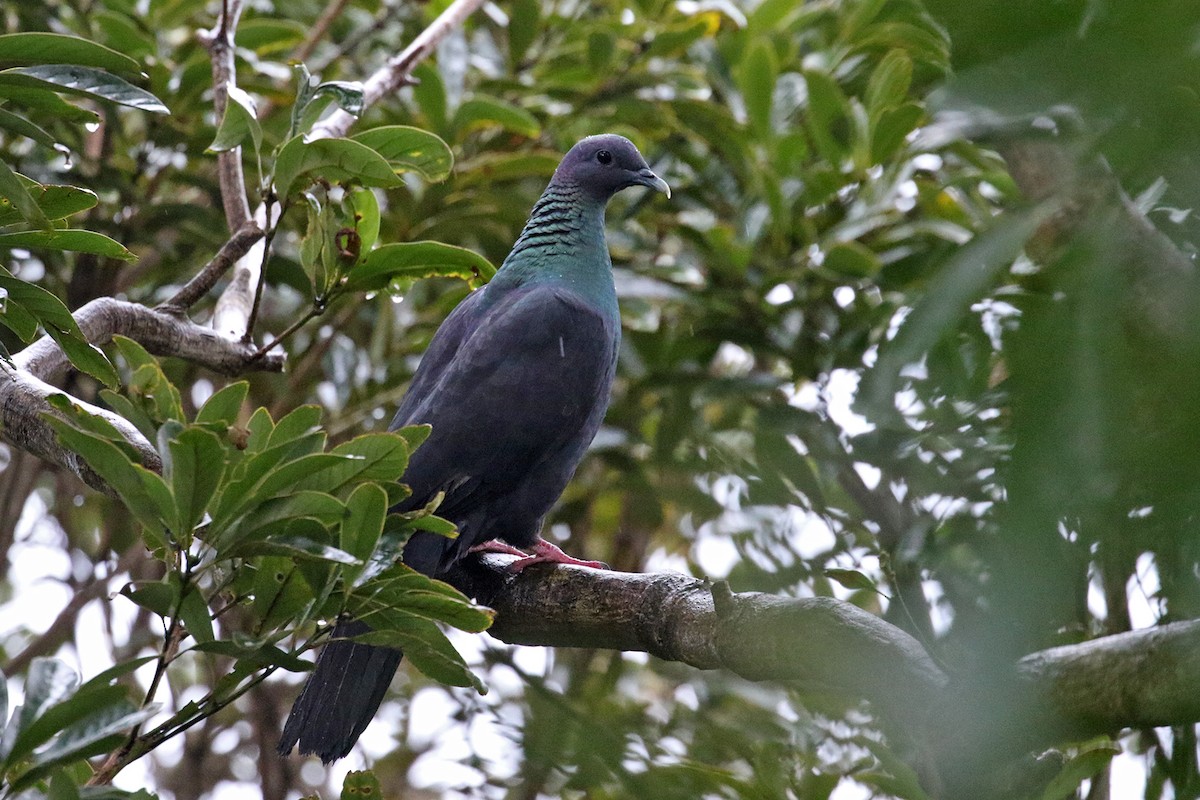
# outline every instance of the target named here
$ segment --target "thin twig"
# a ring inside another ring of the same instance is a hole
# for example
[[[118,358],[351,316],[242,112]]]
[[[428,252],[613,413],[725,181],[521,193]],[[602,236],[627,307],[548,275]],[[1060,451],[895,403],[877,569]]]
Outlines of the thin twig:
[[[325,36],[333,22],[337,19],[348,4],[350,0],[332,0],[310,30],[306,38],[294,52],[291,60],[305,62],[312,54],[316,47]]]
[[[364,82],[364,109],[393,93],[411,81],[411,73],[416,66],[431,54],[438,44],[464,23],[467,18],[484,4],[484,0],[456,0],[415,38],[405,50],[391,59]],[[313,138],[329,138],[344,136],[357,118],[340,109],[315,125],[310,135]]]
[[[251,340],[258,316],[262,297],[265,286],[266,263],[270,253],[271,247],[282,220],[283,213],[287,208],[280,206],[280,218],[276,220],[274,225],[269,226],[263,244],[260,263],[258,265],[258,278],[249,315],[246,324],[246,330],[243,336],[243,341],[249,344]]]
[[[236,72],[234,44],[235,31],[243,9],[243,0],[222,0],[222,8],[219,20],[213,30],[201,32],[200,38],[209,50],[212,64],[214,95],[214,107],[218,121],[224,116],[230,89],[236,86]],[[218,176],[224,210],[229,231],[239,231],[251,216],[246,191],[241,159],[241,147],[219,153],[217,158]]]
[[[201,299],[229,269],[239,259],[249,251],[251,247],[263,237],[264,233],[254,219],[247,219],[204,268],[173,296],[157,308],[161,311],[170,312],[182,311],[189,308]]]

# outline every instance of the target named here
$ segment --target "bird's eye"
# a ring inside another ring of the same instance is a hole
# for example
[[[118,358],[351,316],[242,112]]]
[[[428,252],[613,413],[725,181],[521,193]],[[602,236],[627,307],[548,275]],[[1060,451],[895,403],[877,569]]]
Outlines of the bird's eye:
[[[613,159],[611,152],[604,150],[597,151],[596,157],[597,161],[603,165],[607,165],[612,163]]]

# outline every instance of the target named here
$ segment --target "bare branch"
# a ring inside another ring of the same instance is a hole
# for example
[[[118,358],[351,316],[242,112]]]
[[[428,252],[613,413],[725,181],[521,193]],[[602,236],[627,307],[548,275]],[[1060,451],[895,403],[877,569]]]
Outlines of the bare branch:
[[[130,302],[104,297],[91,301],[75,312],[74,316],[86,339],[93,344],[102,345],[111,341],[115,334],[133,339],[155,355],[179,357],[226,375],[234,376],[249,371],[281,371],[285,363],[282,355],[255,360],[255,348],[225,339],[213,330],[193,323],[184,316],[154,309]],[[18,367],[43,380],[56,382],[64,376],[69,366],[68,360],[56,343],[48,337],[44,337],[14,356],[14,362]]]
[[[499,612],[489,634],[512,644],[601,648],[643,652],[703,669],[725,668],[747,679],[796,682],[803,690],[829,692],[870,701],[876,710],[911,731],[925,725],[941,747],[958,733],[958,723],[995,701],[994,687],[972,680],[951,680],[914,638],[892,625],[848,603],[828,598],[788,598],[756,593],[731,594],[728,587],[674,574],[634,574],[566,567],[534,567],[513,576],[504,569],[513,557],[493,555],[464,562],[449,578],[453,584]],[[1029,734],[1017,744],[1033,747],[1054,741],[1053,736],[1089,736],[1129,727],[1147,727],[1200,722],[1200,619],[1104,637],[1086,643],[1049,649],[1026,656],[1011,671],[1003,694],[1015,703],[1000,710],[1011,720],[1020,712],[1036,715],[1035,722],[1019,726]]]
[[[212,330],[192,323],[186,317],[151,309],[140,305],[105,297],[88,303],[73,314],[86,339],[95,344],[106,344],[117,334],[134,339],[154,355],[179,357],[230,376],[250,371],[281,371],[286,358],[281,352],[258,356],[252,346],[227,340]],[[54,412],[47,401],[50,396],[64,393],[48,383],[60,381],[71,365],[60,347],[51,339],[45,336],[13,357],[15,368],[0,374],[0,436],[8,443],[73,472],[93,488],[109,493],[107,485],[78,455],[62,446],[43,416]],[[137,449],[146,468],[159,469],[161,465],[156,450],[133,425],[118,415],[72,397],[75,404],[107,420]]]
[[[757,593],[733,594],[725,583],[715,584],[672,573],[642,574],[569,568],[530,568],[514,576],[503,569],[512,557],[496,555],[464,562],[448,580],[499,613],[489,633],[505,642],[528,645],[586,647],[647,652],[657,657],[706,669],[724,668],[750,680],[794,681],[810,688],[839,691],[869,700],[906,717],[921,715],[949,680],[912,636],[854,605],[827,598],[786,598]]]
[[[247,219],[221,248],[211,261],[190,281],[173,296],[158,308],[159,310],[169,312],[188,309],[202,298],[234,263],[249,251],[251,247],[262,239],[264,232],[254,220]]]
[[[293,61],[305,62],[313,53],[320,41],[324,38],[333,22],[339,17],[348,4],[350,0],[332,0],[310,30],[305,39],[292,55]]]
[[[415,38],[405,50],[391,59],[364,82],[364,108],[368,108],[410,82],[413,69],[433,52],[436,46],[484,4],[484,0],[456,0]],[[344,136],[357,118],[340,109],[315,125],[311,134],[311,138],[319,138]]]
[[[212,63],[214,94],[214,107],[218,121],[223,117],[228,100],[229,90],[236,86],[236,73],[234,47],[234,35],[243,7],[243,0],[222,0],[222,12],[214,30],[201,32],[200,37],[208,49]],[[241,158],[241,147],[218,153],[217,160],[219,182],[224,210],[229,230],[233,232],[242,228],[250,218],[250,210],[247,198]]]

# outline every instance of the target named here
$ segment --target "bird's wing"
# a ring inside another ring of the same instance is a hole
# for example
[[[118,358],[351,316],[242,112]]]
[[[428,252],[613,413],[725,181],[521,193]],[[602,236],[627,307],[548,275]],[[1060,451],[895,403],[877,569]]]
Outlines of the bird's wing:
[[[476,290],[467,295],[444,320],[435,333],[395,414],[389,429],[394,430],[415,422],[411,419],[414,409],[430,391],[450,364],[463,341],[471,334],[479,320],[484,290]]]
[[[543,461],[583,435],[590,439],[607,403],[615,353],[615,324],[572,292],[555,287],[520,288],[482,313],[445,361],[430,365],[437,373],[415,383],[396,418],[404,424],[431,423],[432,435],[413,455],[404,478],[415,492],[406,505],[415,508],[441,491],[447,493],[439,512],[452,517],[454,509],[509,491]]]

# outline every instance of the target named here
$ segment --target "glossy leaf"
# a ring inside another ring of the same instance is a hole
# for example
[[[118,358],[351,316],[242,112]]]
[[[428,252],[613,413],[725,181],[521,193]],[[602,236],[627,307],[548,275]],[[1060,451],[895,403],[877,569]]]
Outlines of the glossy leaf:
[[[386,159],[369,147],[353,140],[345,139],[319,139],[307,143],[298,135],[283,146],[275,162],[275,185],[280,197],[289,195],[294,188],[299,188],[299,179],[313,175],[335,182],[344,181],[358,182],[366,186],[395,187],[401,182]]]
[[[117,76],[101,70],[73,65],[50,65],[12,68],[0,71],[0,86],[12,86],[18,88],[35,88],[44,87],[95,98],[153,113],[170,114],[169,110],[157,97]]]
[[[342,285],[346,291],[378,291],[387,287],[392,280],[415,279],[430,277],[457,277],[475,285],[486,283],[495,273],[495,269],[489,261],[471,250],[437,242],[424,241],[388,244],[375,249],[357,266],[353,269]]]
[[[216,423],[228,426],[236,424],[239,415],[248,393],[249,385],[248,381],[237,381],[222,388],[209,397],[197,413],[195,420],[197,424]]]
[[[262,149],[262,128],[256,117],[256,111],[250,97],[240,90],[229,93],[226,105],[225,112],[212,142],[207,149],[212,152],[221,152],[231,150],[244,144],[247,140],[251,142],[256,152]]]
[[[23,65],[76,65],[117,72],[140,72],[140,66],[137,61],[124,54],[87,39],[68,35],[44,32],[23,32],[11,34],[0,35],[0,67]]]
[[[374,128],[355,135],[354,140],[374,150],[389,162],[393,170],[399,173],[413,171],[430,180],[443,181],[451,172],[454,162],[453,155],[448,145],[436,135],[414,127],[395,125]]]
[[[136,256],[119,243],[107,236],[96,232],[83,230],[44,230],[0,233],[0,248],[24,248],[57,250],[93,254],[128,261],[136,260]]]
[[[47,220],[60,220],[95,206],[98,200],[95,193],[83,187],[55,185],[39,185],[31,188],[30,195]],[[21,221],[25,217],[6,199],[0,201],[0,226],[12,225]]]
[[[460,137],[473,130],[494,126],[531,138],[539,135],[541,127],[537,119],[527,111],[515,105],[498,99],[476,95],[459,106],[455,114],[453,126]]]

